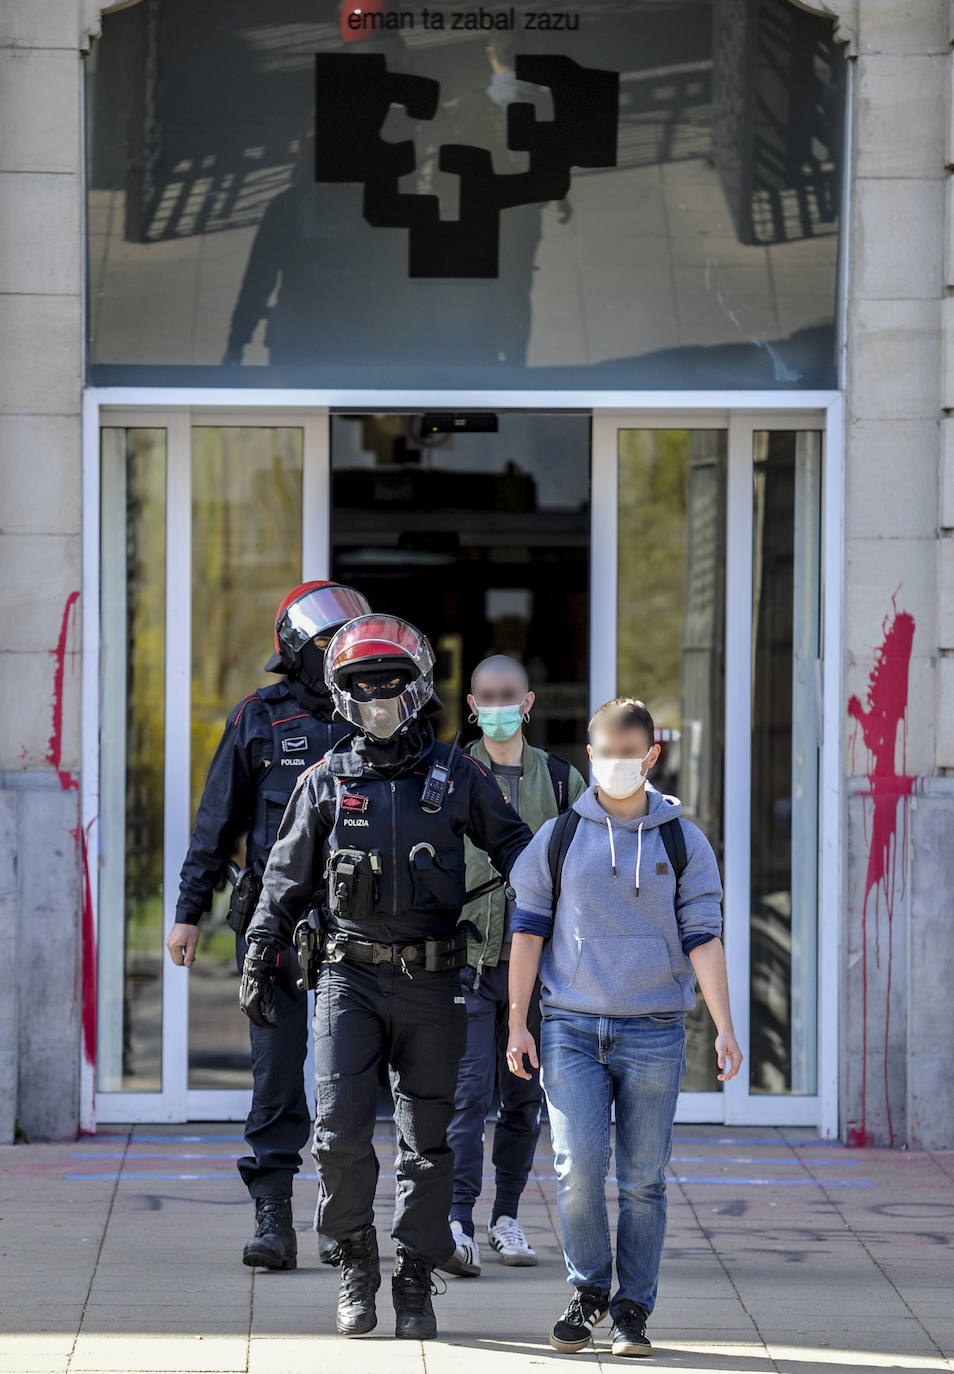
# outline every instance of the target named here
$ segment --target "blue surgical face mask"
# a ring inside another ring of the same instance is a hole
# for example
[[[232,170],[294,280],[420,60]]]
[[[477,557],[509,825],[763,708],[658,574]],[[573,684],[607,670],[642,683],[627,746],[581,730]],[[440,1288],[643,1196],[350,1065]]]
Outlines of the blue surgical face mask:
[[[522,702],[510,705],[477,708],[477,724],[485,736],[493,741],[502,742],[510,739],[520,730],[523,717],[521,709]]]

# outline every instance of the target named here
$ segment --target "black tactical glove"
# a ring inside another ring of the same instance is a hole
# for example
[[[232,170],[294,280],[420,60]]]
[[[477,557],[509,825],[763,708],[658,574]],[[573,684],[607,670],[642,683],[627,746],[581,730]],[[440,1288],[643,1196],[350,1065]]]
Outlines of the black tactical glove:
[[[267,944],[250,943],[244,961],[239,993],[239,1002],[242,1010],[253,1024],[263,1029],[274,1029],[278,1023],[274,983],[278,973],[281,951]]]

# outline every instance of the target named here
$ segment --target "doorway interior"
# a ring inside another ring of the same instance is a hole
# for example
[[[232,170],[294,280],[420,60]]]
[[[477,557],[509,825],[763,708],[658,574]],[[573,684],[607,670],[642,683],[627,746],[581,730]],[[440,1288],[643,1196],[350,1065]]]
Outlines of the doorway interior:
[[[474,738],[466,701],[471,671],[482,658],[494,653],[510,654],[526,664],[537,699],[528,729],[530,742],[548,746],[585,770],[585,728],[588,704],[590,515],[590,416],[568,414],[506,413],[495,417],[495,431],[428,432],[420,414],[340,414],[331,417],[331,567],[333,576],[362,589],[373,607],[387,608],[428,632],[437,654],[437,688],[445,707],[439,727],[444,738]]]

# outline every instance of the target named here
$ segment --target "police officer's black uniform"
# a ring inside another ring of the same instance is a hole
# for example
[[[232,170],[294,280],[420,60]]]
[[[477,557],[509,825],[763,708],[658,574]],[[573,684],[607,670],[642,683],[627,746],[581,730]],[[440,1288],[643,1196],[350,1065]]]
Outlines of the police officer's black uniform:
[[[237,962],[241,970],[246,950],[245,931],[254,909],[269,852],[277,836],[281,819],[300,776],[353,728],[334,716],[334,705],[322,682],[320,692],[296,674],[294,654],[290,669],[278,650],[266,667],[287,672],[281,681],[256,689],[233,708],[210,766],[181,874],[176,922],[194,926],[211,905],[213,891],[222,881],[239,839],[246,835],[245,872],[234,893],[229,920],[236,929]],[[310,1128],[310,1116],[302,1082],[307,1043],[307,993],[298,988],[295,976],[283,970],[276,983],[277,1026],[269,1031],[250,1025],[253,1095],[244,1135],[251,1152],[237,1160],[239,1172],[257,1206],[257,1235],[245,1249],[244,1262],[278,1268],[295,1268],[297,1245],[288,1202]],[[344,592],[333,584],[306,583],[284,598],[276,625],[276,644],[288,606],[315,588]],[[353,592],[355,611],[368,604]]]
[[[176,921],[195,925],[206,910],[242,834],[247,832],[246,865],[259,884],[285,808],[301,773],[322,758],[351,727],[333,719],[331,698],[318,696],[291,679],[259,688],[232,710],[210,767],[196,817],[188,854],[182,867]],[[302,1080],[306,1044],[307,994],[296,987],[295,979],[283,976],[278,982],[279,1022],[274,1033],[250,1026],[254,1090],[244,1137],[253,1153],[238,1160],[238,1169],[253,1198],[292,1193],[292,1179],[300,1166],[300,1151],[308,1138],[310,1121]],[[245,956],[245,936],[237,934],[237,957],[240,968]]]
[[[339,1241],[344,1262],[337,1328],[345,1334],[360,1334],[374,1327],[373,1294],[380,1279],[372,1223],[378,1163],[372,1147],[380,1060],[386,1056],[392,1072],[398,1140],[396,1199],[392,1233],[398,1247],[395,1292],[399,1336],[433,1336],[433,1311],[402,1314],[401,1274],[427,1293],[431,1268],[447,1260],[455,1247],[449,1226],[453,1160],[446,1136],[467,1025],[456,972],[466,960],[465,938],[456,928],[464,896],[464,834],[488,852],[496,868],[505,875],[532,836],[480,764],[436,740],[428,720],[417,718],[394,738],[381,742],[360,733],[336,746],[323,761],[305,774],[288,809],[265,872],[262,895],[249,932],[250,954],[284,963],[294,927],[318,894],[325,894],[326,937],[317,985],[315,1022],[316,1120],[313,1150],[320,1178],[315,1227]],[[429,814],[421,808],[422,791],[434,762],[451,766],[451,780],[440,809]],[[352,1305],[354,1272],[369,1281]],[[245,966],[262,971],[254,957]],[[335,641],[327,651],[330,671]]]

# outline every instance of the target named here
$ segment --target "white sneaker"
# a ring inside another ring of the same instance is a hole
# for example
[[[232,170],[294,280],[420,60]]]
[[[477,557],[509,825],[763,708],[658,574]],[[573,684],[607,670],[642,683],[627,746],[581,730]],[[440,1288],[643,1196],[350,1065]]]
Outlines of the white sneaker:
[[[536,1265],[538,1261],[536,1253],[528,1242],[522,1227],[516,1219],[508,1216],[500,1216],[495,1224],[488,1226],[488,1239],[491,1246],[499,1255],[504,1264],[517,1267],[528,1267]]]
[[[459,1277],[478,1277],[481,1273],[481,1264],[479,1248],[475,1239],[467,1235],[459,1221],[453,1220],[451,1224],[451,1231],[456,1244],[455,1251],[448,1261],[436,1267],[445,1273]]]

